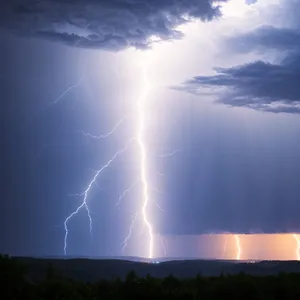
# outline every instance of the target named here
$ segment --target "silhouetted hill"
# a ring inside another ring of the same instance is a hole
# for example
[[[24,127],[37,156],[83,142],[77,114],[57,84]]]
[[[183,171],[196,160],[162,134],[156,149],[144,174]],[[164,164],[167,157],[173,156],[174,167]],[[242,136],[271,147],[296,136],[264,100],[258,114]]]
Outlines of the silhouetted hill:
[[[15,259],[25,262],[28,267],[29,276],[34,280],[43,279],[50,264],[60,273],[65,276],[76,280],[93,281],[100,279],[110,279],[114,277],[125,278],[128,273],[133,270],[138,276],[143,277],[149,274],[154,277],[160,278],[165,277],[171,274],[179,278],[189,278],[194,277],[198,274],[205,276],[217,276],[221,274],[237,274],[243,272],[250,275],[258,275],[260,276],[277,274],[281,272],[291,273],[290,272],[300,273],[300,262],[290,261],[272,261],[250,262],[223,261],[219,260],[176,260],[160,262],[157,260],[152,263],[146,262],[140,262],[131,260],[111,259],[89,259],[81,258],[69,259],[39,258],[31,258],[19,257]]]

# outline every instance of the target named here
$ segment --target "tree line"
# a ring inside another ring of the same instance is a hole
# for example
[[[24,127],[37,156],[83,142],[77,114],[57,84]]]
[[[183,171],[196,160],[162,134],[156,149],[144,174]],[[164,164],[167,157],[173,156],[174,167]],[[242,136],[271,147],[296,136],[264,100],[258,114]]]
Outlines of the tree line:
[[[44,276],[38,280],[34,280],[29,276],[28,267],[25,263],[5,255],[0,255],[0,299],[7,300],[29,299],[34,300],[94,300],[98,299],[109,300],[127,299],[134,300],[162,300],[180,299],[184,300],[195,299],[208,299],[212,300],[216,299],[247,300],[249,299],[266,300],[300,299],[300,274],[294,273],[282,273],[271,276],[252,276],[242,273],[235,275],[222,274],[218,277],[204,277],[198,274],[195,278],[183,279],[179,279],[171,275],[164,278],[155,278],[149,275],[145,277],[139,277],[132,271],[128,274],[124,280],[117,278],[113,278],[109,280],[100,279],[95,282],[76,281],[65,277],[61,274],[50,264],[47,269]]]

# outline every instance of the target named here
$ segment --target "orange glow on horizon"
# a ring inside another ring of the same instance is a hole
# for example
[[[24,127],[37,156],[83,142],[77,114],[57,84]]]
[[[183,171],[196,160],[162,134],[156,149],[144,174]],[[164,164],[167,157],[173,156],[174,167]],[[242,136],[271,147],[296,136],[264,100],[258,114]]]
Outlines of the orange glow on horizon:
[[[297,260],[300,261],[300,238],[298,234],[293,234],[293,236],[297,243],[296,254]]]
[[[163,236],[164,239],[167,245],[167,249],[157,249],[158,256],[163,257],[163,253],[167,252],[169,257],[187,257],[209,259],[242,260],[296,260],[300,261],[300,234],[291,233],[287,234],[218,234],[196,235],[177,235]]]
[[[241,247],[239,235],[235,235],[234,238],[235,236],[236,248],[236,252],[237,250],[236,256],[236,260],[240,260],[241,258]]]

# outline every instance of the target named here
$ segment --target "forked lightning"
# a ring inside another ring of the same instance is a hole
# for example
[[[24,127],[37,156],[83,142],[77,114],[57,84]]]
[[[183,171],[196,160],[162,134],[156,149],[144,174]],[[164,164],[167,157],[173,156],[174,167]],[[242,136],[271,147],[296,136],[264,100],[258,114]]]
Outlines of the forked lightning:
[[[64,250],[65,256],[67,253],[67,242],[69,230],[68,229],[68,223],[74,216],[78,214],[81,209],[85,208],[88,214],[90,227],[90,233],[92,233],[92,220],[90,212],[87,201],[89,193],[94,185],[98,177],[104,170],[110,166],[110,165],[116,158],[127,150],[129,145],[136,139],[133,138],[129,140],[129,141],[124,148],[116,152],[114,156],[103,166],[98,170],[96,172],[94,176],[88,185],[87,189],[81,194],[83,196],[83,200],[80,206],[67,217],[64,222],[65,233],[64,242]]]
[[[147,173],[147,159],[144,132],[145,134],[145,105],[150,87],[148,79],[148,74],[149,60],[144,60],[143,67],[143,90],[141,96],[137,101],[136,105],[137,109],[137,130],[136,137],[131,139],[124,148],[116,152],[114,156],[102,167],[96,171],[94,176],[88,185],[86,190],[81,195],[83,198],[81,205],[66,218],[64,222],[65,233],[64,240],[64,253],[67,254],[68,236],[69,233],[68,224],[71,219],[78,214],[81,209],[86,209],[89,219],[90,232],[92,233],[92,219],[88,204],[88,196],[93,186],[97,184],[96,179],[97,181],[99,175],[121,154],[126,151],[130,143],[136,140],[140,154],[140,175],[138,180],[126,190],[123,193],[119,198],[115,206],[118,206],[126,194],[139,182],[141,182],[143,191],[142,198],[141,207],[140,209],[133,219],[128,234],[123,243],[122,251],[124,251],[129,239],[130,239],[133,227],[139,213],[141,214],[144,223],[148,229],[149,240],[148,243],[148,257],[151,258],[153,257],[154,242],[152,225],[147,214],[147,209],[149,202],[148,184]],[[95,139],[103,139],[107,138],[114,133],[117,129],[128,117],[123,117],[113,128],[110,132],[99,136],[84,132],[80,132],[86,136]],[[80,84],[83,79],[83,76],[77,84],[70,87],[53,102],[56,103],[69,92],[80,85]]]

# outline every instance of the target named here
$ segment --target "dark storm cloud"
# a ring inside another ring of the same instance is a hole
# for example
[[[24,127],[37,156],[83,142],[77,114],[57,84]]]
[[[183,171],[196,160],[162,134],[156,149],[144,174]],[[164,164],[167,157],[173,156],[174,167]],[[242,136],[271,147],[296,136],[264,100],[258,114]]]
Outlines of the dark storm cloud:
[[[300,33],[298,30],[286,28],[278,28],[271,26],[263,26],[240,36],[230,37],[228,41],[227,46],[231,51],[244,52],[256,51],[265,50],[267,48],[290,52],[295,50],[300,51]]]
[[[64,0],[6,0],[1,4],[0,21],[1,27],[21,35],[44,38],[61,42],[68,45],[86,48],[96,48],[112,50],[118,50],[133,46],[137,48],[146,48],[150,45],[148,40],[152,36],[156,36],[163,40],[180,38],[183,34],[174,28],[192,18],[198,18],[206,22],[221,14],[218,6],[212,6],[211,0],[97,0],[76,0],[72,1]]]
[[[278,51],[286,57],[280,63],[274,64],[268,63],[264,61],[257,61],[250,63],[229,68],[215,68],[217,75],[207,76],[197,76],[186,82],[179,88],[195,94],[199,94],[208,93],[217,97],[217,102],[223,103],[230,106],[241,107],[246,107],[258,110],[271,112],[300,113],[300,87],[299,83],[300,73],[300,34],[298,30],[292,29],[269,27],[261,27],[249,33],[230,39],[231,48],[239,52],[249,52],[262,49],[266,50],[270,49]]]

